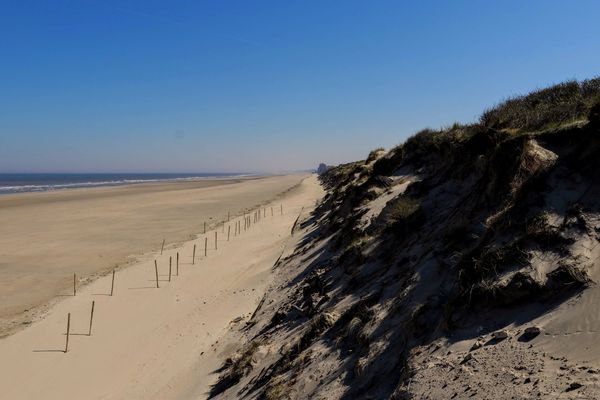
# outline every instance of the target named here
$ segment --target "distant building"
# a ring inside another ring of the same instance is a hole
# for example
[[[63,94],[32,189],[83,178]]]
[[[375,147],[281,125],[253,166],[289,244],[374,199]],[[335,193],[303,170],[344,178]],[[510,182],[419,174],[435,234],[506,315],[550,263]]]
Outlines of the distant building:
[[[327,164],[322,163],[318,166],[317,170],[317,174],[319,174],[319,175],[324,173],[329,169],[332,167],[325,165]]]

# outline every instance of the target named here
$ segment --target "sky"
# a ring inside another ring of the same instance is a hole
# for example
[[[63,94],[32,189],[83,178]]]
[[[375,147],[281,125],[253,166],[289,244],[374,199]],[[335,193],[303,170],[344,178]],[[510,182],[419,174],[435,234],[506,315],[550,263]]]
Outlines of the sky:
[[[483,110],[508,97],[570,79],[587,79],[600,72],[600,1],[425,1],[287,0],[283,1],[167,0],[0,0],[0,172],[276,172],[314,168],[321,162],[332,164],[362,159],[374,148],[395,146],[420,129],[476,120]]]

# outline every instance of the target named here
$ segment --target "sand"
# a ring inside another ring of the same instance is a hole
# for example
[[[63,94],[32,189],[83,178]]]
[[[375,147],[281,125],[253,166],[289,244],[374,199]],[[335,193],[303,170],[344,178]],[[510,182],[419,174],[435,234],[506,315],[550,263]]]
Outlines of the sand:
[[[214,250],[214,231],[208,232],[208,256],[204,257],[204,235],[176,246],[170,246],[161,257],[158,251],[146,254],[116,273],[114,296],[110,297],[111,276],[104,276],[81,288],[75,296],[68,296],[53,305],[43,319],[0,341],[0,386],[3,398],[18,399],[173,399],[204,398],[217,377],[215,371],[222,365],[223,359],[237,348],[237,344],[225,341],[228,332],[243,325],[255,309],[270,282],[272,266],[286,248],[294,248],[294,240],[300,240],[301,236],[291,236],[290,231],[300,212],[308,213],[322,192],[315,176],[311,176],[275,202],[265,205],[266,215],[245,232],[243,221],[241,234],[227,238],[218,227],[218,250]],[[172,275],[176,273],[174,260],[178,251],[180,255],[179,275],[168,280],[169,257],[173,259]],[[64,353],[67,312],[71,314],[71,333],[68,353]],[[92,336],[87,336],[92,300],[95,304]],[[154,259],[159,265],[159,289],[155,287]],[[230,185],[217,190],[233,192],[242,190]],[[197,247],[195,265],[191,263],[194,243]],[[278,179],[291,184],[300,177]],[[196,197],[202,189],[187,195]],[[279,211],[279,203],[283,204],[283,216]],[[270,206],[275,208],[271,217]],[[268,186],[268,179],[261,184]]]
[[[134,261],[136,257],[149,251],[159,249],[164,238],[168,245],[189,239],[195,233],[202,232],[205,221],[210,227],[227,217],[227,212],[234,216],[251,207],[269,200],[301,181],[301,174],[254,179],[232,179],[169,183],[157,183],[110,187],[67,190],[42,193],[31,193],[0,196],[0,219],[2,226],[0,233],[0,337],[11,333],[33,320],[45,309],[45,305],[56,296],[72,293],[73,273],[83,283],[117,266]]]

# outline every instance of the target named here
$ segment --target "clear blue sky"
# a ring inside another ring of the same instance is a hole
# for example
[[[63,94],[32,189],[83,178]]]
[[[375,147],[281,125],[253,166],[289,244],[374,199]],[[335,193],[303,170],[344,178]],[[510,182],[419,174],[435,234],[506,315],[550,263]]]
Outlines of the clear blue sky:
[[[600,72],[600,1],[338,1],[318,0],[236,1],[26,0],[0,1],[0,172],[46,171],[59,172],[184,172],[277,171],[315,167],[318,162],[336,163],[363,158],[372,148],[394,146],[419,129],[475,120],[483,109],[509,96],[568,79],[591,78]]]

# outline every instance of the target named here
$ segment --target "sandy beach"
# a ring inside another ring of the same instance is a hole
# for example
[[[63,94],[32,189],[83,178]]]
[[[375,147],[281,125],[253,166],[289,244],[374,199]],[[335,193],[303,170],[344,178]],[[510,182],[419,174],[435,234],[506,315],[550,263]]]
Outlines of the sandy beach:
[[[5,336],[36,320],[45,310],[49,301],[72,293],[73,274],[77,274],[78,286],[114,268],[134,262],[140,255],[159,249],[164,238],[167,249],[204,231],[204,222],[209,230],[226,219],[228,211],[232,217],[239,215],[245,210],[269,201],[300,182],[302,174],[261,178],[231,179],[216,179],[186,182],[154,183],[111,187],[65,190],[52,192],[19,194],[0,196],[0,219],[2,226],[0,233],[0,337]]]
[[[301,236],[290,236],[291,228],[301,212],[306,215],[323,192],[315,177],[293,176],[231,184],[216,188],[217,192],[242,193],[243,186],[269,188],[275,194],[280,188],[293,187],[274,202],[263,204],[262,218],[245,230],[243,218],[232,218],[230,241],[219,227],[195,238],[177,245],[170,245],[161,256],[159,251],[148,253],[116,273],[114,295],[110,297],[111,275],[104,276],[81,288],[75,296],[65,296],[51,307],[43,319],[0,341],[0,384],[3,398],[18,399],[168,399],[205,398],[225,357],[236,349],[237,343],[227,341],[228,332],[248,319],[261,299],[270,281],[270,271],[275,261],[285,252],[293,250],[295,240],[300,240]],[[191,197],[215,191],[215,187],[208,189],[183,189]],[[68,312],[71,316],[69,351],[64,353]],[[88,336],[92,300],[95,304],[92,335]],[[156,288],[154,259],[159,267],[159,288]],[[169,282],[169,259],[173,260],[171,281]],[[255,202],[262,200],[258,194],[248,196]],[[174,263],[178,252],[180,256],[179,271]],[[210,244],[204,257],[204,237]],[[239,220],[241,229],[239,234],[233,229]],[[192,259],[194,245],[198,246],[193,264]],[[218,236],[217,250],[214,241],[215,230]]]

